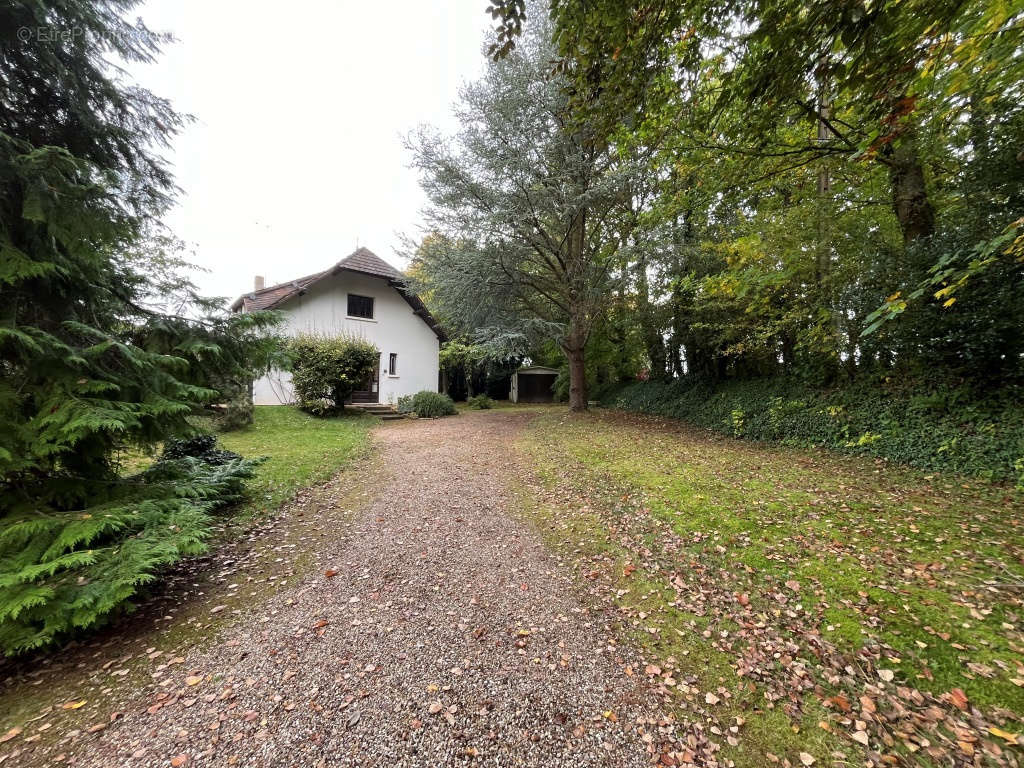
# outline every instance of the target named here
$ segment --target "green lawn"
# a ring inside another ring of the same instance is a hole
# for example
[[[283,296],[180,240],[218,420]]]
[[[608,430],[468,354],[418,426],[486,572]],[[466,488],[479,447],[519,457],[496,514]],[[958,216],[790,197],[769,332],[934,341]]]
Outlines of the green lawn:
[[[648,656],[679,680],[693,679],[673,688],[682,716],[705,711],[726,728],[741,717],[743,738],[723,751],[739,765],[763,766],[766,752],[786,756],[796,765],[802,750],[819,760],[864,760],[861,730],[869,735],[870,749],[911,764],[944,765],[952,758],[1011,750],[1024,710],[1024,542],[1021,497],[1010,489],[890,468],[868,461],[766,446],[718,437],[660,420],[609,413],[576,417],[553,411],[537,419],[523,444],[538,464],[538,483],[526,492],[551,543],[575,559],[597,596],[614,601],[628,618],[624,625]],[[971,728],[976,741],[964,740],[962,709],[980,712]]]
[[[254,424],[244,429],[221,434],[218,439],[223,447],[249,458],[263,456],[268,458],[257,470],[256,476],[249,484],[251,497],[243,511],[252,514],[273,510],[296,493],[299,489],[325,481],[351,461],[365,453],[369,445],[369,430],[378,420],[364,413],[346,412],[339,417],[324,419],[313,417],[289,406],[260,406],[255,409]]]

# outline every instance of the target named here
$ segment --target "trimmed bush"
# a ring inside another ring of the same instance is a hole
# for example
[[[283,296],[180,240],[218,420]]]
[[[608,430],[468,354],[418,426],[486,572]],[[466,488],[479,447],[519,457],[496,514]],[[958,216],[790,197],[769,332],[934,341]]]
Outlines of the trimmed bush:
[[[486,394],[480,394],[468,399],[467,402],[468,407],[475,410],[482,410],[494,408],[494,401]]]
[[[449,415],[454,415],[456,411],[454,403],[448,395],[430,391],[424,390],[413,395],[411,403],[412,411],[422,418],[437,418]]]
[[[804,447],[823,447],[842,452],[879,457],[928,470],[940,470],[1024,484],[1024,411],[1021,386],[1008,386],[993,392],[976,392],[962,385],[937,383],[854,381],[840,388],[825,390],[811,389],[798,380],[781,378],[730,381],[714,387],[681,379],[671,382],[637,382],[606,394],[602,404],[612,407],[674,418],[737,437],[773,441]]]
[[[317,416],[327,416],[340,412],[356,386],[371,376],[379,362],[379,351],[374,345],[360,338],[345,336],[330,337],[311,335],[303,335],[291,340],[288,344],[287,351],[292,365],[292,383],[297,403],[301,409]]]
[[[413,395],[405,395],[398,398],[396,406],[398,412],[402,414],[414,413],[413,400]]]

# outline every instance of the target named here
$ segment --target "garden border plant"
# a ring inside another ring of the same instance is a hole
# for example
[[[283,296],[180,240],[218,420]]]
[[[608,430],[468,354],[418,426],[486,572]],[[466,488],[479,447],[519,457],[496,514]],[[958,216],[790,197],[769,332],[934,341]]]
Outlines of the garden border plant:
[[[447,394],[435,392],[428,390],[422,390],[412,395],[403,396],[398,399],[397,408],[399,412],[405,414],[414,413],[421,418],[439,418],[444,416],[453,415],[457,413],[454,403]]]

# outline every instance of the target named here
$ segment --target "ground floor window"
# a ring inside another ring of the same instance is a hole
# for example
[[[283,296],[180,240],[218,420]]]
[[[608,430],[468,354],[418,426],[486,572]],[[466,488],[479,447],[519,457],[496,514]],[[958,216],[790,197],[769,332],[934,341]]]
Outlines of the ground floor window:
[[[388,370],[388,374],[392,376],[397,376],[397,353],[390,353],[389,358]]]

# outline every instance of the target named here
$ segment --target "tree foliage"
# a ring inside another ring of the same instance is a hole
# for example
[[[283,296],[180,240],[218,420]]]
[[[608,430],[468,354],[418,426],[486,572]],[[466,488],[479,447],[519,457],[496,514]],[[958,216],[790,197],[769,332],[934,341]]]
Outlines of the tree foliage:
[[[585,347],[595,324],[621,277],[620,264],[631,220],[619,214],[622,202],[631,198],[637,165],[631,157],[618,152],[585,127],[572,123],[567,79],[548,72],[554,51],[548,26],[536,23],[513,53],[490,64],[482,80],[464,87],[456,114],[463,126],[453,142],[426,128],[408,142],[431,204],[425,215],[430,236],[419,247],[417,271],[427,283],[427,291],[443,316],[456,318],[460,326],[476,329],[474,341],[513,355],[541,339],[554,338],[568,359],[571,380],[570,405],[576,409],[586,408]]]
[[[1024,313],[1024,268],[1020,218],[1024,205],[1024,109],[1024,15],[1018,5],[933,0],[872,4],[791,1],[719,3],[556,0],[543,10],[526,6],[532,24],[537,13],[549,16],[559,56],[550,69],[566,80],[573,120],[623,153],[645,159],[654,194],[620,202],[618,216],[635,216],[622,300],[631,307],[652,379],[688,376],[703,381],[791,374],[819,383],[841,382],[852,376],[939,375],[951,379],[970,377],[994,387],[1021,376],[1024,333],[1015,318]],[[495,5],[499,17],[522,12],[521,2]],[[512,41],[521,18],[501,26]],[[509,55],[505,44],[493,53]]]
[[[6,4],[0,11],[0,69],[5,93],[0,108],[0,648],[9,653],[48,643],[106,619],[175,559],[202,550],[210,529],[210,512],[234,498],[253,464],[240,460],[212,467],[190,458],[129,479],[122,476],[117,458],[127,449],[151,449],[165,439],[194,432],[189,416],[223,398],[223,389],[262,366],[263,339],[277,318],[266,313],[232,318],[181,278],[177,251],[154,223],[173,201],[174,183],[159,151],[184,122],[165,100],[124,82],[106,60],[151,61],[165,38],[121,19],[135,2],[83,2]],[[20,28],[33,33],[23,40],[12,33]]]

